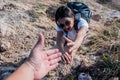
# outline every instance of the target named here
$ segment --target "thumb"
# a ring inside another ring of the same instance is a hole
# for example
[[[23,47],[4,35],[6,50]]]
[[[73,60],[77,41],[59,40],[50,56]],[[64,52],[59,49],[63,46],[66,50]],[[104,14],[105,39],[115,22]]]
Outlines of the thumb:
[[[64,36],[63,35],[64,40],[68,42],[70,42],[72,41],[68,38]]]
[[[35,48],[37,48],[42,49],[44,45],[44,37],[42,33],[39,33],[38,38],[38,40],[35,46]]]

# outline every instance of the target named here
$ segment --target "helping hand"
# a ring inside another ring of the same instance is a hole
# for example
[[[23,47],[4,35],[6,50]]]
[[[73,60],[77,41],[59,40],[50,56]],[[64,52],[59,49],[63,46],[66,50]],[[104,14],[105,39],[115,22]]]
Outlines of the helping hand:
[[[42,50],[44,45],[44,38],[42,34],[39,34],[39,38],[38,41],[33,49],[30,54],[29,59],[28,57],[28,61],[34,68],[34,79],[40,79],[46,75],[49,71],[57,67],[58,66],[58,62],[62,59],[60,58],[61,54],[58,50],[58,49],[49,50],[45,51]]]
[[[66,42],[67,40],[67,45],[66,45],[68,48],[68,53],[70,53],[71,54],[76,52],[79,47],[79,43],[74,42],[68,38],[67,37],[63,37]]]
[[[65,52],[62,56],[62,60],[66,63],[70,63],[72,61],[75,54],[78,48],[77,47],[76,43],[66,37],[63,37],[66,42],[67,40],[67,45],[64,46],[64,50]]]

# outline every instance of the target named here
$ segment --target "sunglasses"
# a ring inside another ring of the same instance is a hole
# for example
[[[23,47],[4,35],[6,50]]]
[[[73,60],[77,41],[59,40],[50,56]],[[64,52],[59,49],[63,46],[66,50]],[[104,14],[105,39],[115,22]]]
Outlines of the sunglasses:
[[[71,22],[67,20],[67,22],[66,20],[64,24],[58,23],[57,23],[60,28],[65,28],[63,27],[68,26],[72,23]]]

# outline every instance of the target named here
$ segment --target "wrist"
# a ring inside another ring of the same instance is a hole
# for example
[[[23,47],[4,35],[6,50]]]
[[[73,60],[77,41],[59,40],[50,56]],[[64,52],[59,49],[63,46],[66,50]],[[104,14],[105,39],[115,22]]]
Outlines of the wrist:
[[[27,64],[29,68],[31,68],[34,78],[34,80],[39,80],[35,77],[39,77],[41,80],[40,76],[35,76],[39,74],[38,73],[37,70],[39,66],[37,65],[39,64],[33,63],[35,62],[31,59],[29,59],[26,61],[26,65]]]
[[[34,78],[34,71],[31,65],[26,61],[27,62],[25,62],[12,74],[6,79],[9,80],[17,80],[15,79],[20,80],[33,80]]]
[[[34,67],[32,63],[28,61],[25,62],[25,63],[29,69],[30,68],[34,73]]]
[[[22,65],[25,65],[28,71],[29,70],[28,72],[32,75],[30,76],[33,76],[33,80],[34,78],[35,71],[34,73],[35,69],[32,63],[28,61],[27,61]]]

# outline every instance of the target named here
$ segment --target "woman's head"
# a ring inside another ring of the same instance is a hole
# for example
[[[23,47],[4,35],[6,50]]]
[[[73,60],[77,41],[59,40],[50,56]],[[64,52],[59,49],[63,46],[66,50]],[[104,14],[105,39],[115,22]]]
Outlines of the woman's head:
[[[58,26],[62,28],[66,31],[67,31],[71,30],[74,25],[74,15],[70,8],[69,8],[66,6],[62,6],[58,8],[55,15],[55,20]]]

